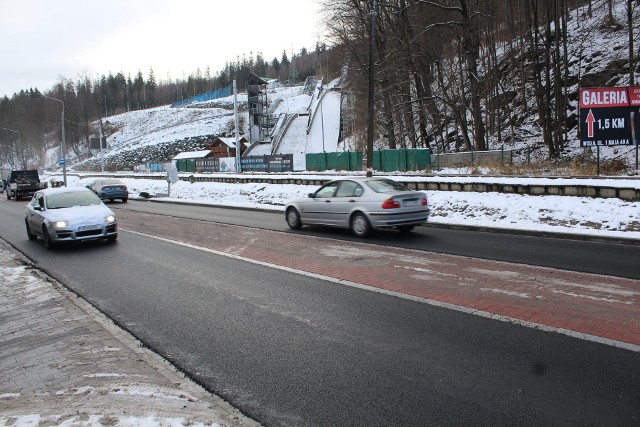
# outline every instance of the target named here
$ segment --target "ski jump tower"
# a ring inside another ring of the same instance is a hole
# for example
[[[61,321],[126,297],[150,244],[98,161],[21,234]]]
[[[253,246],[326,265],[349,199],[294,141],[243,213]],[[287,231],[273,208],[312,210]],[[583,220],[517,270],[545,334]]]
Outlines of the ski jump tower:
[[[269,141],[270,130],[276,125],[277,120],[269,114],[268,110],[267,91],[268,82],[252,73],[249,79],[247,90],[249,110],[249,138],[251,143],[258,142],[264,142]]]

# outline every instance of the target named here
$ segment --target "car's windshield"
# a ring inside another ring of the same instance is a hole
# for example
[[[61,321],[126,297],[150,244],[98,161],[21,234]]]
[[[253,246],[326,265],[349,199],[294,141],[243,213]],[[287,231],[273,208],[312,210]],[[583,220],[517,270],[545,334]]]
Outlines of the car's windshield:
[[[411,191],[409,188],[395,181],[388,179],[377,179],[366,181],[367,185],[373,190],[378,193],[382,193],[394,191]]]
[[[55,209],[68,208],[76,206],[85,206],[98,205],[102,202],[96,195],[90,192],[81,191],[79,192],[64,192],[48,195],[46,198],[46,205],[48,209]]]

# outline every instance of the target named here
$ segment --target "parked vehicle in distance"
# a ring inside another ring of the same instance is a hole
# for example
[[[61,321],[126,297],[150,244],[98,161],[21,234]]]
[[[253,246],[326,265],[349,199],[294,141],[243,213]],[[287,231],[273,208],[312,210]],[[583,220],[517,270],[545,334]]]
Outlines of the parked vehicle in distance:
[[[17,201],[23,198],[32,197],[35,192],[47,187],[47,183],[41,183],[39,177],[38,170],[14,170],[10,172],[6,181],[6,188],[5,188],[7,200],[13,198]]]
[[[103,239],[113,242],[117,239],[117,222],[114,213],[90,190],[80,187],[61,187],[41,190],[35,193],[31,201],[27,206],[25,220],[27,237],[31,240],[35,240],[39,237],[43,238],[45,246],[50,249],[61,243]]]
[[[121,181],[117,179],[110,178],[106,179],[98,179],[87,187],[96,194],[102,200],[108,200],[112,202],[117,199],[121,199],[123,203],[126,203],[129,195],[127,186]]]
[[[298,229],[305,225],[317,225],[337,227],[350,229],[355,236],[365,237],[374,229],[394,228],[404,232],[409,232],[416,226],[427,222],[430,212],[427,196],[424,192],[413,190],[391,179],[380,177],[345,177],[328,182],[306,198],[288,201],[285,210],[285,219],[291,229]]]

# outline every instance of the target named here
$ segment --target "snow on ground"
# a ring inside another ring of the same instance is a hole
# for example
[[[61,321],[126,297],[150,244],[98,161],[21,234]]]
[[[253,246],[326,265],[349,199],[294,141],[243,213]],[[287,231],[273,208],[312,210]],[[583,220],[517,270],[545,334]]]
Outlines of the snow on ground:
[[[566,196],[536,196],[487,192],[427,191],[432,214],[429,222],[437,224],[460,225],[504,229],[524,230],[636,239],[640,239],[640,202],[630,202],[615,198],[610,199]],[[288,199],[305,197],[319,186],[284,184],[253,183],[241,184],[180,181],[170,187],[170,196],[155,199],[170,202],[187,202],[208,205],[266,209],[282,212]],[[446,177],[448,181],[463,182],[515,182],[533,184],[567,184],[600,185],[623,188],[640,188],[640,180],[626,179],[595,179],[581,180],[536,178]],[[169,187],[166,181],[146,178],[142,175],[138,178],[121,178],[127,185],[132,197],[138,197],[142,191],[153,195],[168,195]],[[68,186],[86,185],[94,179],[73,175],[68,175]],[[402,176],[402,180],[443,180],[443,177],[414,177]],[[295,178],[328,179],[327,175],[295,175]],[[48,178],[54,180],[61,180],[60,175]]]
[[[276,154],[283,154],[292,153],[294,157],[294,170],[306,170],[306,162],[305,153],[308,152],[306,147],[307,143],[306,133],[308,122],[308,116],[299,116],[292,121],[287,131],[286,137],[281,142]]]

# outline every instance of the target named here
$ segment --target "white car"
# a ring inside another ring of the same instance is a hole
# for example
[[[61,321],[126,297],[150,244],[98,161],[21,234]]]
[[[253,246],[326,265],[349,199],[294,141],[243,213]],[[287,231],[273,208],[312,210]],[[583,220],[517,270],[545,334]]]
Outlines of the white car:
[[[31,240],[35,240],[39,237],[43,238],[46,247],[51,248],[60,243],[105,239],[112,242],[117,239],[117,222],[114,212],[105,205],[96,194],[86,188],[78,187],[60,187],[41,190],[35,193],[31,201],[27,206],[25,220],[27,236]]]

